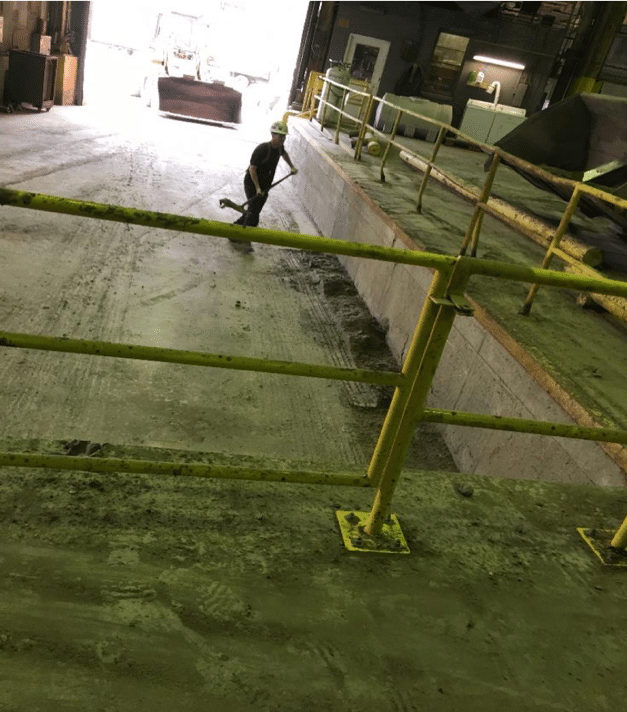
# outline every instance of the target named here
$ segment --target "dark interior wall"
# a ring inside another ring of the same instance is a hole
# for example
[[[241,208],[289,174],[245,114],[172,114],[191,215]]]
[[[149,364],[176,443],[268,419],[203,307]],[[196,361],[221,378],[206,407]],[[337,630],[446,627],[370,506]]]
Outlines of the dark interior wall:
[[[524,107],[528,114],[541,110],[545,95],[546,85],[563,41],[566,29],[537,24],[505,23],[500,27],[497,41],[499,46],[493,47],[487,44],[482,44],[477,48],[483,53],[489,52],[492,56],[499,51],[507,52],[508,57],[525,65],[525,70],[515,75],[510,75],[510,82],[512,77],[517,80],[512,89],[515,99],[511,104]]]
[[[422,42],[423,21],[424,11],[421,3],[362,3],[340,2],[335,25],[329,49],[328,59],[342,60],[350,34],[359,34],[392,42],[378,93],[379,97],[388,92],[392,92],[396,83],[409,64],[401,58],[401,54],[406,47],[412,45],[414,53]],[[385,14],[364,11],[360,8],[369,5],[384,7]],[[406,14],[401,15],[396,8],[397,5],[411,5]],[[327,62],[325,71],[329,66]]]
[[[486,81],[501,81],[501,103],[524,107],[530,115],[541,108],[546,84],[563,36],[563,31],[536,23],[516,23],[498,18],[493,19],[420,2],[399,3],[395,2],[373,3],[340,2],[327,59],[342,60],[349,36],[353,33],[390,41],[390,50],[377,95],[382,96],[387,92],[393,93],[399,81],[411,67],[412,61],[417,62],[426,74],[439,33],[442,31],[469,37],[470,41],[458,83],[451,99],[423,94],[426,98],[453,105],[453,123],[458,126],[468,98],[492,101],[493,95],[487,95],[485,90],[468,86],[466,82],[469,72],[482,66],[471,58],[476,54],[507,58],[525,64],[525,72],[493,65],[486,66]]]
[[[438,35],[442,31],[469,36],[479,35],[487,38],[499,36],[488,21],[479,20],[465,13],[432,6],[420,2],[398,3],[364,3],[340,2],[335,26],[331,41],[328,58],[341,61],[350,33],[359,34],[390,41],[391,46],[378,94],[393,92],[395,85],[406,71],[412,60],[417,62],[426,70],[429,64]],[[365,10],[369,5],[384,9],[385,15]]]

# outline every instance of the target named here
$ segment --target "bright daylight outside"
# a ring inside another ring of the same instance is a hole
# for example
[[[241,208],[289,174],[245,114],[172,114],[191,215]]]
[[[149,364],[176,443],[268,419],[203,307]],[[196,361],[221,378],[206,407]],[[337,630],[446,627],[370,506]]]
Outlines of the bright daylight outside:
[[[153,108],[201,119],[211,119],[238,124],[274,113],[281,113],[286,109],[308,4],[302,0],[261,3],[250,0],[185,0],[174,2],[96,0],[91,3],[90,28],[86,54],[84,104],[97,104],[116,110],[116,103],[132,97]],[[209,103],[213,106],[214,115],[204,115],[199,106]],[[209,91],[213,101],[205,101]]]

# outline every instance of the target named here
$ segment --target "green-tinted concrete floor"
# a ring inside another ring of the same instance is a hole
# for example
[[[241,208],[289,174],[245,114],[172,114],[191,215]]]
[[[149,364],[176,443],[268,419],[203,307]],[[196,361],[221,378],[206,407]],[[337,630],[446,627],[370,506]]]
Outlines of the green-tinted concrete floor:
[[[343,548],[334,513],[338,509],[368,510],[372,491],[135,476],[107,476],[3,468],[0,483],[0,555],[2,559],[0,622],[0,710],[10,712],[61,712],[90,709],[100,712],[339,710],[482,712],[486,710],[596,712],[620,709],[627,691],[623,636],[627,587],[624,570],[603,567],[582,541],[575,527],[616,528],[627,511],[626,490],[565,486],[416,471],[405,472],[393,505],[411,549],[411,556],[353,555]],[[33,189],[76,188],[88,199],[174,204],[180,211],[206,210],[207,172],[202,151],[191,145],[185,158],[195,171],[181,174],[184,184],[171,180],[172,165],[180,166],[176,150],[121,142],[105,130],[90,138],[93,129],[78,120],[69,159],[58,150],[44,154],[25,140],[12,160],[20,181],[5,160],[3,181]],[[127,326],[126,336],[153,332],[158,339],[179,338],[178,326],[197,285],[171,284],[179,251],[186,279],[201,277],[203,298],[212,293],[217,274],[234,273],[243,285],[257,274],[224,249],[202,250],[180,238],[157,244],[138,234],[144,264],[136,278],[154,277],[153,288],[137,304],[151,310]],[[212,390],[185,389],[189,405],[160,380],[167,397],[153,412],[171,428],[128,428],[129,411],[113,408],[98,428],[87,429],[78,409],[70,409],[74,435],[129,431],[128,448],[107,444],[103,454],[188,459],[233,464],[232,458],[210,452],[208,439],[186,441],[178,453],[147,447],[142,441],[181,439],[198,429],[209,439],[202,418],[182,418],[199,395],[211,406]],[[63,334],[93,303],[85,297],[75,319],[68,309],[44,315],[34,297],[52,293],[45,279],[31,300],[5,315],[19,326],[24,308],[41,328],[54,324]],[[7,243],[34,269],[23,249],[25,240],[50,242],[49,224],[12,217]],[[294,448],[282,425],[264,433],[238,432],[239,463],[252,464],[250,436],[282,453]],[[60,404],[82,395],[97,405],[109,392],[69,387],[71,372],[49,373]],[[126,269],[115,268],[115,283],[92,267],[76,271],[89,298],[97,287],[108,300]],[[45,418],[30,443],[8,445],[61,452],[57,431],[63,423]],[[229,166],[211,174],[211,199],[238,188]],[[301,444],[304,459],[325,450],[325,436],[311,430]],[[157,390],[152,380],[134,378],[117,391],[124,403],[132,385],[146,383],[142,408]],[[107,185],[95,186],[99,153],[116,168]],[[28,426],[37,429],[37,383],[27,384],[31,396]],[[204,328],[204,318],[194,322],[203,346],[222,335]],[[109,234],[120,260],[130,239],[120,231]],[[241,325],[230,290],[223,301],[228,321]],[[59,259],[43,265],[45,275],[58,272],[71,253],[58,250]],[[285,277],[269,252],[259,250],[254,259]],[[116,323],[87,321],[83,327],[116,331]],[[49,125],[48,133],[68,140],[69,127]],[[93,229],[94,246],[105,252],[105,234]],[[81,244],[81,231],[61,230],[58,234]],[[77,147],[85,151],[86,174],[72,174],[81,168]],[[77,286],[71,274],[63,288],[70,295]],[[349,439],[344,432],[332,442],[338,447]],[[241,160],[249,151],[232,143]],[[26,421],[15,416],[15,434]],[[191,199],[184,195],[185,184],[195,191]],[[4,295],[10,306],[18,293]],[[104,307],[92,313],[109,317]]]
[[[110,712],[298,711],[380,710],[384,712],[484,712],[491,709],[512,712],[607,712],[621,709],[627,694],[627,665],[624,652],[627,569],[603,567],[577,533],[576,527],[615,527],[627,510],[625,490],[545,484],[407,470],[399,486],[394,506],[412,555],[352,555],[343,548],[335,516],[336,509],[368,510],[374,494],[368,490],[140,476],[111,476],[5,469],[0,486],[2,580],[0,709],[10,712],[62,712],[87,709]],[[140,455],[160,459],[194,455],[145,448]],[[120,456],[124,451],[110,446],[105,454]],[[230,464],[225,456],[210,456],[210,461]]]

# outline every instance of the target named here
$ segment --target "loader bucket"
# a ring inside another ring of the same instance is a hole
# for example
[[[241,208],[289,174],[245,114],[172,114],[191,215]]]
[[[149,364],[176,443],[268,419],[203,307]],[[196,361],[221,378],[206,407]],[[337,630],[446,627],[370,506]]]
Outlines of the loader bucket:
[[[627,200],[627,99],[597,94],[578,94],[563,100],[545,110],[533,115],[494,144],[506,152],[534,164],[555,175],[582,182]],[[606,216],[627,229],[627,211],[595,198],[583,195],[579,204],[581,211],[589,217]],[[538,187],[556,194],[567,201],[572,192],[566,187],[554,185],[551,181],[514,165],[510,161],[509,165],[527,180]],[[507,156],[501,160],[507,164]]]
[[[210,83],[198,81],[187,77],[168,77],[158,78],[159,110],[169,114],[188,118],[199,119],[224,123],[240,123],[242,98],[241,93],[220,83],[214,82]]]

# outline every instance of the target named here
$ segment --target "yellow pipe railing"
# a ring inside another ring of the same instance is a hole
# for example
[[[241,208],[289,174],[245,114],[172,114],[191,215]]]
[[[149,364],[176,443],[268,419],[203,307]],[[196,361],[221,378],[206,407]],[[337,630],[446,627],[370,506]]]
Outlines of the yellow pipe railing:
[[[122,358],[239,370],[357,382],[361,382],[381,385],[398,386],[402,384],[403,377],[400,373],[343,368],[333,366],[281,361],[220,354],[213,354],[155,347],[95,341],[72,339],[64,337],[49,337],[0,331],[0,346]]]
[[[258,228],[246,228],[228,223],[166,213],[72,199],[29,192],[0,188],[0,206],[5,205],[42,211],[137,225],[220,238],[244,238],[259,243],[310,250],[316,252],[335,254],[434,268],[455,264],[455,257],[362,244],[346,241]]]
[[[507,157],[508,163],[513,164],[530,174],[569,190],[579,199],[584,194],[623,209],[627,211],[627,200],[582,183],[556,176],[537,166],[504,151],[500,148],[479,142],[449,125],[405,108],[398,107],[393,103],[372,95],[364,93],[341,84],[326,77],[322,77],[323,82],[327,82],[338,88],[345,88],[351,93],[369,97],[368,109],[361,122],[359,138],[355,152],[355,159],[360,161],[363,137],[368,130],[383,138],[387,145],[380,164],[380,180],[385,181],[384,167],[392,145],[426,162],[427,166],[420,186],[417,205],[417,212],[422,212],[422,198],[444,136],[449,132],[493,156],[491,171],[478,198],[473,198],[475,205],[475,212],[461,248],[460,254],[464,254],[470,244],[471,256],[477,255],[479,238],[484,212],[489,208],[488,204],[498,165],[503,157]],[[423,120],[439,128],[438,140],[430,160],[395,140],[401,114],[405,114]],[[579,261],[565,258],[559,246],[574,212],[569,203],[566,207],[559,226],[556,230],[547,249],[542,265],[547,268],[554,255],[570,264],[578,271],[588,273],[587,266]],[[397,110],[397,116],[391,135],[385,134],[367,123],[375,102]],[[598,300],[607,310],[623,321],[627,321],[627,304],[620,302]],[[520,313],[524,315],[529,314],[533,301],[538,290],[537,284],[532,286]],[[355,120],[351,116],[334,107],[341,114]],[[316,97],[326,103],[321,97]]]
[[[132,472],[297,482],[312,484],[333,484],[377,488],[370,514],[363,528],[364,536],[377,537],[385,521],[415,427],[422,420],[449,419],[452,424],[474,425],[478,427],[500,427],[500,423],[478,414],[439,414],[425,410],[425,401],[457,312],[468,315],[472,310],[462,297],[468,281],[474,275],[513,280],[533,284],[627,297],[627,283],[463,256],[456,257],[352,243],[345,241],[247,227],[245,234],[250,241],[432,268],[435,273],[400,374],[283,362],[137,346],[7,333],[0,333],[0,347],[32,348],[126,358],[134,358],[294,375],[362,381],[395,385],[395,392],[366,476],[352,477],[335,473],[269,471],[251,468],[230,468],[197,464],[164,463],[105,458],[87,458],[19,453],[0,453],[0,466],[43,467],[105,472]],[[213,221],[10,190],[0,188],[0,204],[191,233],[207,236],[241,237],[243,228]],[[627,432],[589,429],[565,430],[563,424],[542,424],[543,428],[565,436],[610,442],[626,442]],[[524,423],[510,420],[511,429],[523,430]]]
[[[167,475],[181,477],[196,477],[218,479],[235,479],[268,482],[288,482],[292,483],[358,487],[372,487],[370,480],[364,475],[343,475],[336,472],[322,472],[298,470],[273,470],[269,469],[205,464],[139,460],[119,458],[68,456],[47,454],[41,455],[28,453],[0,452],[0,467],[48,468],[53,469],[104,473],[123,473],[158,475]]]
[[[500,416],[483,415],[474,413],[433,409],[426,409],[423,415],[422,421],[448,425],[474,427],[513,432],[544,435],[555,437],[561,437],[594,441],[627,444],[627,431],[605,428],[597,428],[538,421]]]

